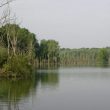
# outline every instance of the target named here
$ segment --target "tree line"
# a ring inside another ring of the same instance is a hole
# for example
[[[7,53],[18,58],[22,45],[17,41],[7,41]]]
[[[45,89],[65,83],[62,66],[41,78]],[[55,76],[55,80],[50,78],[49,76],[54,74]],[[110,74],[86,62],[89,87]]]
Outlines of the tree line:
[[[0,72],[1,73],[0,75],[4,75],[10,77],[14,76],[21,77],[30,77],[30,75],[32,75],[33,66],[34,67],[37,65],[41,65],[39,66],[46,65],[100,65],[110,65],[110,49],[109,47],[105,48],[88,48],[74,49],[70,49],[60,48],[59,44],[57,41],[53,40],[46,40],[44,39],[39,42],[37,39],[35,34],[30,32],[29,30],[25,28],[21,28],[19,25],[15,24],[6,24],[0,28]]]
[[[63,65],[90,65],[88,66],[92,65],[90,66],[95,65],[99,65],[99,66],[103,65],[101,66],[106,65],[110,65],[110,48],[108,47],[106,48],[88,48],[72,49],[68,49],[62,48],[60,52],[60,63]]]
[[[19,25],[15,24],[6,24],[0,28],[0,65],[2,73],[6,75],[6,76],[9,75],[9,76],[13,74],[14,76],[21,77],[21,76],[26,77],[30,76],[30,72],[31,73],[33,69],[32,69],[35,64],[49,64],[54,63],[54,64],[58,63],[59,59],[59,48],[60,50],[59,44],[57,41],[53,40],[41,40],[41,41],[39,44],[35,34],[30,32],[29,30],[25,28],[21,28]]]

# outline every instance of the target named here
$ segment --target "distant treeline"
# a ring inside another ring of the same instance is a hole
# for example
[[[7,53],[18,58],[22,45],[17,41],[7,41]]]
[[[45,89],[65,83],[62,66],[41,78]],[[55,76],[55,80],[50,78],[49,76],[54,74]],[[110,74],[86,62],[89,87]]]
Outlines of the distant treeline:
[[[106,65],[110,65],[110,48],[108,47],[106,48],[88,48],[72,49],[66,49],[64,48],[60,50],[60,64],[65,65],[92,65],[90,66],[95,65],[100,65],[98,66],[103,65],[101,66]]]

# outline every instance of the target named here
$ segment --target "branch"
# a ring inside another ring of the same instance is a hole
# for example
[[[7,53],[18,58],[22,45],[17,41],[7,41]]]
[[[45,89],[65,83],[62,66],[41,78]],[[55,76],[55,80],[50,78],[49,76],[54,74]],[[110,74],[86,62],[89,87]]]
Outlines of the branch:
[[[8,4],[13,1],[15,0],[7,0],[6,2],[2,4],[1,2],[0,8]]]

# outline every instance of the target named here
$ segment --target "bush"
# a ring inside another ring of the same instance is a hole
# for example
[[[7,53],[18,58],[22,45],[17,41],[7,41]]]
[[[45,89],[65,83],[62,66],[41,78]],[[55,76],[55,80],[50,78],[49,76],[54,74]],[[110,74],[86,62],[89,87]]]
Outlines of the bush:
[[[9,59],[8,59],[7,63],[3,65],[3,70],[5,74],[6,72],[6,76],[7,75],[10,77],[18,77],[27,78],[32,76],[32,69],[33,71],[32,66],[29,62],[28,58],[26,56],[18,55],[13,57]]]

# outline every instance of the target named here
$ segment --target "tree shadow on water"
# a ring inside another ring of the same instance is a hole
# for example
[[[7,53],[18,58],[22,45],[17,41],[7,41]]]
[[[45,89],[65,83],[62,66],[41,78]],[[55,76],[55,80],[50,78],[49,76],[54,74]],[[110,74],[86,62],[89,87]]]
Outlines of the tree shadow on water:
[[[0,80],[0,110],[23,110],[20,107],[20,103],[22,103],[22,106],[25,102],[23,103],[22,101],[29,97],[29,96],[33,94],[30,93],[35,93],[34,95],[38,94],[37,93],[37,86],[38,88],[39,84],[44,85],[48,85],[53,87],[57,86],[55,85],[58,84],[59,81],[58,74],[54,74],[49,72],[48,74],[48,72],[44,74],[42,73],[39,74],[38,72],[37,74],[33,79],[27,80]]]

